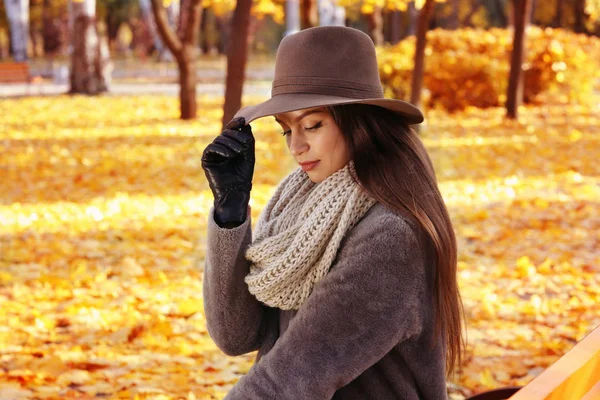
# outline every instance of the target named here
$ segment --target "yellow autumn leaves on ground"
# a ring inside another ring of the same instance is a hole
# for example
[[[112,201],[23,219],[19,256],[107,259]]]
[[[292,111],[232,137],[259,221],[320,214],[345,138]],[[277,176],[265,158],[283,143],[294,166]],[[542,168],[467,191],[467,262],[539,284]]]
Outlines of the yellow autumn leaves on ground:
[[[215,347],[206,331],[202,301],[202,270],[206,230],[206,215],[213,199],[200,166],[201,151],[220,131],[221,99],[200,98],[198,121],[179,122],[177,99],[163,96],[129,97],[60,97],[0,100],[0,288],[0,398],[81,399],[220,399],[251,366],[254,356],[226,357]],[[600,162],[600,108],[557,105],[523,108],[521,122],[506,122],[500,109],[479,110],[471,108],[451,116],[439,111],[430,111],[421,134],[436,167],[439,183],[452,215],[459,244],[459,278],[467,316],[468,350],[462,375],[450,384],[452,396],[457,399],[483,389],[528,382],[600,322]],[[275,123],[269,119],[252,123],[257,142],[257,161],[252,197],[254,222],[280,179],[293,167]]]

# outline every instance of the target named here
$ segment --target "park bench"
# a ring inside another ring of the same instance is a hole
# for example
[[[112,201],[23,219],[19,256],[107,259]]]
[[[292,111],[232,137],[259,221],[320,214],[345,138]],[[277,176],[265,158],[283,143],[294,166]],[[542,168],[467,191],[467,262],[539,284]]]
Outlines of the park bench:
[[[32,84],[39,88],[38,93],[39,94],[43,92],[43,85],[37,85],[43,82],[41,77],[32,75],[28,65],[26,62],[8,62],[4,63],[0,63],[0,97],[3,93],[1,86],[3,84],[9,84],[26,83],[27,95],[31,94],[30,88]]]
[[[11,62],[7,63],[0,63],[0,83],[21,83],[23,82],[30,83],[32,79],[27,63],[21,62]]]
[[[600,400],[600,327],[596,327],[593,331],[586,336],[562,357],[522,388],[516,387],[502,388],[478,394],[469,398],[469,400]]]

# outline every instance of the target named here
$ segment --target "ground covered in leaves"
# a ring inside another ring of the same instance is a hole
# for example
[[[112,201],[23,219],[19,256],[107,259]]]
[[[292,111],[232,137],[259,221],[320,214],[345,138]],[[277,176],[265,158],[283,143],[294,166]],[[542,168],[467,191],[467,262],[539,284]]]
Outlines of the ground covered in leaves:
[[[0,360],[0,399],[219,399],[252,365],[254,354],[232,358],[221,354],[206,332],[201,291],[207,212],[213,199],[199,164],[202,150],[220,130],[220,100],[200,99],[198,121],[179,122],[176,98],[148,97],[58,97],[0,100]],[[450,209],[459,241],[459,273],[467,320],[468,350],[462,374],[449,385],[454,399],[488,388],[527,383],[600,323],[600,253],[600,108],[553,105],[523,109],[521,122],[505,122],[502,109],[469,109],[455,116],[430,110],[421,135],[436,166],[442,192]],[[274,122],[267,120],[253,123],[257,144],[257,162],[252,201],[254,222],[278,182],[293,166]]]

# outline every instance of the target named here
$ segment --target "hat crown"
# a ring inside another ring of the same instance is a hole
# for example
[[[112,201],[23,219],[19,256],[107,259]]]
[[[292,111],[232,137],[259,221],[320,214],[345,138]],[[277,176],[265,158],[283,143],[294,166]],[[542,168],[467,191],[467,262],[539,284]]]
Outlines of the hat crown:
[[[420,110],[413,105],[402,100],[385,98],[380,80],[375,46],[368,35],[357,29],[339,26],[326,26],[306,29],[286,37],[282,40],[277,51],[274,78],[271,93],[271,98],[259,104],[245,107],[237,112],[234,118],[243,117],[247,123],[261,117],[298,110],[317,107],[341,106],[352,104],[363,104],[385,108],[402,116],[407,123],[415,124],[423,122],[423,116]]]
[[[383,91],[381,86],[375,48],[369,36],[361,31],[353,28],[338,26],[326,26],[306,29],[286,37],[282,41],[277,51],[272,96],[282,93],[320,93],[358,98],[383,97]]]

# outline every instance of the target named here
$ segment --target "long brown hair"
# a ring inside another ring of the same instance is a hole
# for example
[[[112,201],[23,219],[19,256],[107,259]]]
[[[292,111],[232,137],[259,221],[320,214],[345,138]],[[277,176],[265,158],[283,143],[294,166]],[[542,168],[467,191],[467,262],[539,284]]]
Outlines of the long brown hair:
[[[416,132],[398,115],[381,107],[359,104],[327,107],[349,146],[356,173],[357,181],[368,193],[385,206],[418,221],[426,233],[435,251],[436,270],[435,274],[434,291],[435,338],[443,337],[446,350],[446,369],[449,377],[461,363],[464,344],[462,333],[463,308],[457,282],[457,246],[453,227],[445,204],[438,187],[433,165],[422,142]]]

